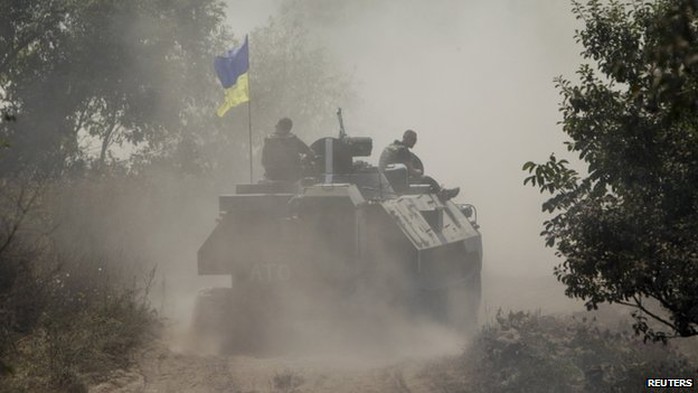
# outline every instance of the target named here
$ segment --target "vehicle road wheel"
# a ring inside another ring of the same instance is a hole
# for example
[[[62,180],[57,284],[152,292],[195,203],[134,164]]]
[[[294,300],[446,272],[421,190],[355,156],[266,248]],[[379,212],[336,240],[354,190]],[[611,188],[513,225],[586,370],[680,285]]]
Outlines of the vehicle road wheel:
[[[226,329],[232,308],[232,288],[207,288],[199,291],[196,301],[193,313],[190,330],[191,344],[195,349],[209,353],[220,353],[226,341]]]

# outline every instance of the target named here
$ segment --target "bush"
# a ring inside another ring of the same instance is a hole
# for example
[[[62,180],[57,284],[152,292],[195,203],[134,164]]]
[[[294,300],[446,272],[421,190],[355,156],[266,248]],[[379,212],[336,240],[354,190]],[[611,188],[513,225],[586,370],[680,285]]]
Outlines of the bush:
[[[669,345],[643,342],[631,332],[616,332],[601,328],[596,321],[569,317],[544,316],[536,313],[517,312],[506,315],[498,314],[495,323],[482,329],[458,363],[463,378],[457,388],[452,388],[447,391],[480,392],[609,392],[634,392],[643,391],[646,377],[686,377],[695,375],[687,360]]]
[[[154,276],[153,269],[142,283],[130,282],[117,267],[124,264],[123,260],[81,250],[79,254],[67,252],[70,247],[56,244],[56,231],[45,230],[54,227],[50,214],[46,214],[48,204],[42,198],[33,197],[31,205],[21,202],[26,195],[43,195],[44,191],[24,185],[3,189],[5,198],[0,205],[0,222],[4,231],[0,233],[0,252],[0,392],[18,392],[51,391],[82,392],[87,390],[87,384],[102,379],[109,371],[129,365],[131,353],[158,327],[157,318],[147,302],[147,295]]]

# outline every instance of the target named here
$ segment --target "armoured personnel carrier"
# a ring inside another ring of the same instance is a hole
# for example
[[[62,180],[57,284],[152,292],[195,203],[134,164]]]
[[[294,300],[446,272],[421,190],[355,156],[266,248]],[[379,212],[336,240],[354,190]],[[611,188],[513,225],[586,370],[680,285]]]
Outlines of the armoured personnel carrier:
[[[198,252],[198,274],[203,275],[226,275],[231,277],[231,287],[206,289],[200,292],[193,321],[198,336],[213,340],[226,352],[255,351],[274,347],[276,338],[291,336],[295,325],[287,321],[310,321],[342,309],[356,297],[372,297],[406,313],[435,319],[465,332],[475,326],[480,302],[481,286],[482,246],[474,206],[442,200],[425,185],[408,183],[407,168],[399,164],[382,171],[354,158],[371,156],[372,139],[347,137],[342,129],[338,138],[331,137],[321,138],[309,147],[316,153],[314,172],[299,182],[265,182],[236,185],[236,194],[219,196],[220,216],[217,225]],[[415,156],[415,165],[422,165]]]

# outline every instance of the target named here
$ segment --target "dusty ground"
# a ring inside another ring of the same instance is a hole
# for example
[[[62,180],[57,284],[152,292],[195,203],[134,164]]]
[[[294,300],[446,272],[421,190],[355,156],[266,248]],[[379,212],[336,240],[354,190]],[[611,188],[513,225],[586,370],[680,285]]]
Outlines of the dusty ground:
[[[455,369],[453,359],[461,354],[467,343],[446,330],[432,326],[420,326],[392,321],[386,325],[386,335],[366,334],[372,337],[353,337],[350,345],[330,346],[300,354],[269,357],[207,355],[202,351],[189,348],[176,335],[151,344],[138,358],[137,365],[130,371],[116,371],[110,381],[90,388],[90,393],[158,393],[181,392],[201,393],[216,392],[264,393],[365,392],[439,392],[454,391],[449,384],[459,380],[459,370]],[[561,295],[561,290],[554,278],[490,277],[485,274],[483,300],[480,319],[485,323],[495,315],[498,309],[540,309],[545,312],[571,312],[580,306]],[[319,333],[308,340],[315,347],[321,347],[329,341]]]
[[[188,392],[194,393],[233,392],[247,393],[334,392],[338,393],[361,392],[388,392],[405,393],[432,392],[436,390],[435,382],[429,370],[438,363],[448,362],[449,355],[429,357],[409,357],[398,360],[373,360],[350,357],[335,357],[321,356],[260,358],[247,356],[235,356],[225,357],[208,355],[176,353],[161,342],[154,344],[143,353],[136,367],[129,371],[116,371],[110,381],[90,388],[90,393],[143,393]]]
[[[396,392],[435,392],[433,369],[442,374],[449,359],[460,355],[467,344],[465,338],[449,329],[431,322],[407,322],[395,317],[381,323],[373,321],[380,331],[357,326],[342,332],[338,329],[315,327],[305,335],[295,336],[297,347],[270,355],[214,355],[220,348],[191,338],[192,331],[178,330],[175,325],[157,341],[152,343],[137,356],[135,365],[130,371],[117,371],[107,382],[91,388],[89,393],[158,393],[181,392],[194,393],[225,392],[248,393],[303,393]]]

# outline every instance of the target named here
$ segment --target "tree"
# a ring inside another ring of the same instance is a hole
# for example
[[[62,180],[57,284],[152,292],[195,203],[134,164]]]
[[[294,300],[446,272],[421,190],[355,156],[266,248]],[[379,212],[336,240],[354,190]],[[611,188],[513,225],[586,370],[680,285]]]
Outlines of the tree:
[[[294,131],[308,143],[318,136],[325,136],[338,130],[335,115],[338,106],[350,106],[354,99],[349,76],[344,73],[333,60],[326,49],[314,43],[310,31],[306,28],[300,15],[292,7],[293,1],[285,1],[277,14],[269,18],[267,23],[252,30],[249,37],[250,53],[250,80],[251,112],[253,129],[252,144],[254,152],[259,152],[265,136],[273,132],[275,123],[282,117],[291,117],[294,122]],[[180,143],[174,145],[157,159],[160,165],[172,166],[172,161],[191,162],[192,155],[198,157],[205,171],[229,183],[231,173],[239,179],[245,179],[249,163],[248,152],[249,144],[246,103],[233,109],[222,118],[215,116],[215,108],[223,99],[222,89],[216,80],[215,86],[207,86],[209,94],[214,98],[208,107],[201,106],[195,117],[188,120],[189,128]],[[258,153],[254,157],[255,174],[259,175],[261,161]],[[232,40],[227,43],[228,48],[240,43]],[[207,63],[207,67],[211,67],[212,56]],[[207,70],[212,77],[213,71]]]
[[[230,174],[237,167],[247,168],[247,113],[237,111],[219,120],[214,114],[223,96],[212,68],[212,58],[238,42],[224,26],[224,4],[216,0],[178,0],[169,2],[125,0],[19,2],[0,0],[3,11],[0,21],[0,108],[15,114],[19,121],[0,123],[0,136],[13,146],[0,159],[0,174],[27,169],[56,174],[82,167],[100,168],[116,163],[111,154],[116,146],[127,146],[136,153],[127,158],[127,164],[136,171],[157,165],[183,172]],[[286,6],[266,25],[251,31],[251,80],[255,146],[261,145],[262,137],[273,130],[273,125],[280,117],[290,116],[311,135],[325,134],[333,124],[335,107],[347,102],[348,79],[334,67],[324,50],[311,44],[309,33]]]
[[[4,171],[12,171],[27,167],[37,167],[40,171],[60,174],[65,169],[90,159],[81,142],[83,138],[98,140],[97,164],[102,165],[107,161],[110,149],[114,144],[149,145],[153,149],[179,134],[186,125],[186,116],[206,104],[212,93],[199,86],[213,87],[214,79],[209,70],[209,60],[230,36],[221,25],[224,17],[222,2],[214,1],[177,0],[172,2],[103,0],[87,2],[64,1],[22,2],[2,0],[0,48],[0,106],[11,109],[21,121],[4,124],[0,132],[14,147],[0,162]]]
[[[578,155],[587,168],[585,174],[575,171],[566,160],[559,160],[553,155],[543,164],[528,162],[522,168],[532,175],[523,180],[552,195],[541,207],[553,217],[544,222],[542,235],[564,260],[555,270],[555,276],[566,285],[567,296],[584,300],[587,308],[592,309],[605,302],[634,307],[635,331],[648,339],[665,341],[669,337],[698,335],[698,18],[695,2],[686,0],[660,0],[645,3],[591,0],[584,5],[574,1],[573,11],[585,27],[575,35],[584,48],[581,56],[595,65],[584,64],[579,69],[579,85],[560,77],[555,80],[561,94],[562,129],[568,135],[567,150]]]
[[[252,94],[258,93],[257,100],[253,101],[253,110],[264,115],[262,124],[265,129],[271,130],[278,119],[285,116],[301,119],[308,129],[306,133],[315,136],[326,136],[329,130],[338,130],[335,114],[337,107],[345,104],[352,99],[350,79],[340,71],[324,48],[313,45],[311,36],[302,19],[291,7],[295,3],[287,2],[282,8],[279,15],[270,19],[268,24],[254,30],[252,36],[255,46],[251,53],[252,80],[258,84]]]

